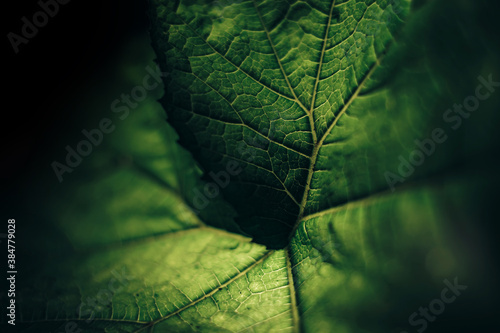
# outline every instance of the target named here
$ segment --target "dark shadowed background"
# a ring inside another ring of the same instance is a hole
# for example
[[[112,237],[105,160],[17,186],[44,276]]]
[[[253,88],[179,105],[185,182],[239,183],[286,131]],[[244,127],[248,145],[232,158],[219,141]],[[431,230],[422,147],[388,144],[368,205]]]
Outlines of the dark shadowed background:
[[[37,213],[26,199],[25,192],[36,191],[41,198],[53,189],[33,187],[40,177],[53,177],[52,182],[57,187],[57,180],[51,169],[51,161],[64,159],[66,145],[74,145],[79,139],[81,130],[95,125],[97,120],[110,113],[109,104],[123,92],[129,91],[131,84],[121,79],[127,76],[134,66],[142,66],[152,55],[147,33],[149,25],[146,10],[146,0],[124,1],[115,0],[91,1],[74,0],[60,6],[59,11],[28,43],[19,46],[19,53],[15,53],[7,37],[8,32],[20,33],[23,16],[30,17],[40,9],[37,1],[4,2],[3,17],[4,77],[1,131],[2,159],[0,166],[2,182],[2,202],[1,219],[16,218],[21,234],[44,235],[46,231],[43,221],[36,220]],[[488,211],[478,212],[478,229],[484,242],[483,253],[493,254],[487,260],[493,277],[499,276],[496,254],[498,250],[498,226],[491,217],[496,207]],[[463,323],[445,322],[454,318],[467,316],[467,307],[461,303],[446,312],[439,323],[429,328],[428,332],[448,331],[448,327],[458,330],[465,327]],[[482,317],[470,318],[466,324],[468,332],[474,327],[474,322],[486,320],[494,322],[498,289],[485,296],[491,298],[491,311]],[[30,240],[21,238],[17,249],[20,265],[27,266],[31,264]],[[485,26],[491,25],[494,32],[498,5],[492,5],[489,16],[485,18]],[[2,243],[1,266],[1,275],[3,279],[5,261]],[[59,239],[55,236],[42,241],[57,243]],[[103,106],[99,109],[88,108],[93,102]],[[490,195],[492,207],[496,203],[495,192]],[[0,233],[6,232],[5,225],[2,221]],[[46,257],[47,261],[56,259]],[[43,261],[35,264],[43,265]],[[449,1],[451,7],[454,1]]]

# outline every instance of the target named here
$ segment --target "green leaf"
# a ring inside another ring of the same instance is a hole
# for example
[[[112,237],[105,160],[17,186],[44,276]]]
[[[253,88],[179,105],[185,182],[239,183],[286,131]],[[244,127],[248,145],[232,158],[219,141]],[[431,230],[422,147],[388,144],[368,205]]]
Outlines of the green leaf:
[[[478,21],[488,9],[482,2],[457,4],[451,8],[439,2],[428,4],[391,0],[341,1],[180,1],[155,0],[151,2],[152,40],[161,69],[169,73],[161,101],[170,125],[165,124],[162,108],[151,98],[131,115],[79,171],[81,175],[64,184],[58,199],[50,199],[43,213],[65,241],[53,248],[53,253],[65,251],[60,260],[45,267],[32,267],[37,273],[21,293],[21,324],[26,332],[67,331],[69,326],[87,332],[378,332],[410,330],[409,315],[441,294],[443,279],[458,280],[484,293],[493,283],[472,272],[473,263],[459,230],[474,230],[475,215],[483,210],[499,182],[488,153],[497,149],[498,134],[494,127],[500,95],[492,91],[478,110],[461,119],[461,127],[455,130],[442,114],[476,92],[478,77],[500,79],[495,61],[500,49],[491,43],[492,35]],[[443,143],[432,142],[434,153],[417,154],[419,143],[434,137],[437,128],[447,136]],[[482,311],[488,304],[472,298],[464,312]],[[410,173],[401,176],[401,160],[418,160]],[[405,179],[388,184],[387,172]],[[465,46],[474,51],[460,53]]]

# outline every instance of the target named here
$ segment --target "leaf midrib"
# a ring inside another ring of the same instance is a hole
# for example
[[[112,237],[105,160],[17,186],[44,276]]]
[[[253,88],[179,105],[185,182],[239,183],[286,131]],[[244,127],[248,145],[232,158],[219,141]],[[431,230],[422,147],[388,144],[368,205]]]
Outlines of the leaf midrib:
[[[326,29],[324,35],[316,79],[315,80],[310,108],[308,109],[304,106],[297,96],[285,72],[270,35],[255,1],[251,0],[278,64],[281,72],[293,97],[292,99],[266,86],[244,71],[217,50],[194,29],[181,18],[182,22],[188,27],[212,49],[217,54],[244,74],[256,82],[280,96],[293,101],[305,112],[309,119],[313,141],[313,148],[311,156],[307,156],[310,160],[310,164],[305,187],[301,202],[299,204],[291,195],[285,185],[280,181],[285,191],[299,207],[299,213],[292,229],[290,233],[289,238],[293,237],[297,227],[303,219],[305,208],[310,190],[311,182],[319,152],[324,142],[338,122],[340,118],[347,110],[352,103],[358,96],[365,83],[366,83],[380,63],[382,59],[383,55],[378,58],[344,105],[326,131],[319,140],[315,129],[313,113],[319,84],[324,57],[332,20],[332,16],[336,1],[333,0],[331,5]],[[294,332],[301,332],[300,315],[298,309],[298,301],[292,269],[290,249],[288,245],[284,250],[286,253],[286,260],[287,274],[289,282],[293,328]],[[243,271],[239,274],[211,292],[164,317],[150,323],[136,332],[139,332],[173,316],[214,294],[222,287],[226,286],[249,271],[257,264],[265,260],[274,251],[270,251],[264,255],[261,259]],[[255,131],[244,122],[238,112],[235,111],[243,126],[249,127],[251,130]],[[209,86],[214,91],[213,87]]]
[[[305,189],[299,206],[300,210],[290,235],[292,237],[297,227],[303,219],[304,212],[310,190],[311,181],[319,152],[324,142],[338,122],[340,118],[346,111],[359,94],[364,85],[368,80],[380,63],[383,56],[379,57],[349,98],[321,138],[318,140],[314,124],[313,111],[320,79],[326,46],[331,25],[332,16],[336,1],[333,0],[331,6],[321,52],[317,75],[315,81],[310,108],[309,111],[297,97],[284,70],[268,31],[264,24],[263,19],[257,7],[255,0],[252,0],[254,6],[286,82],[293,96],[293,99],[278,92],[263,84],[244,71],[218,51],[194,29],[182,19],[183,23],[202,39],[213,51],[248,77],[273,92],[282,97],[295,102],[305,111],[309,119],[314,146],[312,151],[311,156],[307,156],[310,160]],[[258,260],[239,273],[235,276],[203,296],[194,300],[175,311],[154,321],[149,322],[143,327],[133,332],[138,333],[180,313],[190,307],[210,297],[222,288],[226,287],[234,281],[245,275],[257,265],[261,263],[271,255],[274,251],[272,250],[267,252]],[[298,301],[292,269],[290,248],[288,245],[284,250],[286,254],[286,265],[289,282],[293,328],[294,332],[301,332],[300,315],[298,309]],[[242,125],[254,131],[256,131],[243,122],[238,112],[236,112],[240,120]],[[282,183],[285,191],[290,195],[285,185]]]
[[[317,88],[319,84],[322,67],[329,33],[333,11],[335,7],[336,0],[333,0],[330,10],[326,29],[323,41],[322,49],[320,57],[320,61],[318,67],[317,75],[314,86],[312,95],[312,99],[310,107],[309,113],[312,123],[311,130],[313,134],[313,144],[317,146],[317,135],[315,132],[313,113],[317,92]]]
[[[312,101],[309,111],[300,101],[296,95],[286,74],[262,17],[259,11],[255,0],[251,0],[258,16],[263,29],[279,66],[282,74],[293,97],[293,99],[265,85],[248,73],[234,63],[223,54],[217,50],[202,36],[180,16],[176,15],[183,24],[187,27],[210,48],[219,56],[245,75],[263,87],[282,97],[294,102],[304,111],[309,119],[313,141],[313,149],[310,156],[300,153],[301,156],[307,157],[310,161],[305,187],[300,204],[297,200],[290,192],[283,182],[270,170],[265,170],[274,174],[283,187],[283,191],[290,197],[293,202],[299,206],[299,212],[293,228],[289,235],[290,240],[303,217],[310,188],[312,178],[318,154],[324,142],[335,126],[340,118],[358,95],[366,82],[373,73],[382,60],[383,55],[377,58],[374,64],[356,88],[354,92],[349,98],[321,138],[317,141],[317,134],[315,128],[313,114],[317,91],[320,79],[324,56],[333,14],[333,10],[337,0],[333,0],[330,9],[327,25],[324,36],[321,54],[312,95]],[[241,125],[247,127],[253,131],[262,134],[244,123],[239,114],[236,112],[242,123],[237,125]],[[293,149],[282,144],[279,145],[283,147],[298,154],[298,152]],[[271,142],[276,143],[276,142],[265,136],[263,136]],[[228,100],[224,99],[231,105]],[[212,90],[214,88],[209,85]]]
[[[297,227],[300,223],[303,217],[305,207],[310,189],[311,182],[314,171],[315,165],[319,151],[327,137],[331,132],[335,126],[338,122],[340,118],[347,110],[355,99],[356,99],[364,85],[368,80],[380,64],[384,56],[385,55],[381,55],[372,66],[368,72],[362,80],[348,100],[344,105],[332,123],[322,137],[314,147],[311,157],[311,161],[309,169],[307,178],[306,185],[302,199],[298,216],[293,228],[289,236],[289,241],[294,234]]]
[[[301,331],[300,320],[300,315],[298,309],[298,295],[295,289],[295,283],[292,268],[290,248],[289,246],[285,249],[286,265],[287,269],[288,283],[290,291],[290,296],[292,316],[293,325],[293,329],[295,333],[299,333]]]
[[[321,73],[326,47],[331,25],[331,22],[336,1],[332,1],[328,18],[327,26],[325,31],[318,69],[313,90],[311,103],[309,111],[298,98],[285,72],[280,59],[259,11],[255,0],[251,0],[255,9],[278,64],[281,72],[293,97],[293,99],[286,96],[264,85],[237,66],[218,51],[194,29],[181,19],[185,24],[215,52],[247,76],[268,89],[283,97],[293,101],[304,111],[308,117],[313,141],[313,148],[311,156],[307,156],[310,161],[306,183],[302,198],[299,204],[285,186],[285,184],[280,181],[285,191],[299,207],[299,213],[291,231],[289,235],[290,241],[303,218],[308,196],[310,191],[311,182],[319,152],[324,142],[338,122],[340,118],[347,110],[352,103],[358,96],[365,83],[366,83],[380,63],[383,57],[383,55],[378,58],[344,105],[326,131],[318,141],[313,114]],[[290,246],[285,247],[286,257],[287,274],[289,279],[289,284],[290,292],[293,327],[294,332],[301,332],[300,315],[298,309],[298,296],[295,290],[295,286],[290,255]],[[165,319],[193,305],[194,303],[188,305],[169,315]],[[214,293],[219,290],[217,288],[210,293]],[[243,124],[245,124],[239,114],[238,115]],[[227,282],[228,285],[232,280]]]

